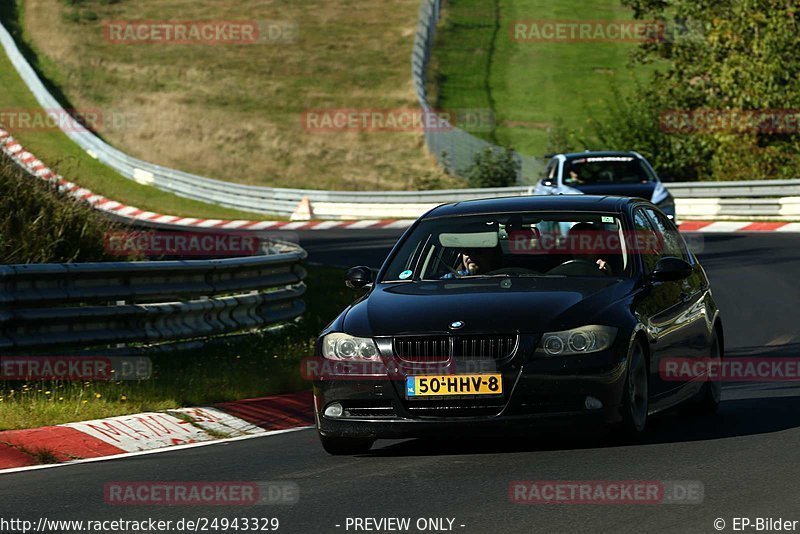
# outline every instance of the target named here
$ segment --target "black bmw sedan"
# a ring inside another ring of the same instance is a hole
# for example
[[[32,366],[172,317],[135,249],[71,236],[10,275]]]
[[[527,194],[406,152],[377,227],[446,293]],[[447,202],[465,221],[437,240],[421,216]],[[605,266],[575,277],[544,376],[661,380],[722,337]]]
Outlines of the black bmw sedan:
[[[647,200],[584,195],[488,199],[441,205],[423,216],[401,237],[377,275],[364,266],[348,270],[346,284],[364,293],[322,332],[316,345],[313,385],[317,428],[324,447],[331,455],[367,452],[377,438],[425,437],[455,431],[540,428],[549,424],[600,423],[635,437],[645,430],[649,416],[682,403],[699,411],[714,411],[720,401],[720,383],[706,374],[670,375],[664,371],[671,362],[719,362],[723,354],[723,326],[705,272],[669,218]]]

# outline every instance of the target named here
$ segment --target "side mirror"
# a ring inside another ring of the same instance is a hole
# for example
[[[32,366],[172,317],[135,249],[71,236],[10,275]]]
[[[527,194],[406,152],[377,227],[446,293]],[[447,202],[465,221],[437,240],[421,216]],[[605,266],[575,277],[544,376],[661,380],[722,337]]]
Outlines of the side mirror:
[[[693,272],[692,266],[687,262],[682,259],[674,257],[665,257],[658,261],[651,275],[652,279],[657,282],[676,281],[688,278]]]
[[[363,266],[350,268],[346,273],[345,278],[345,283],[348,288],[355,290],[360,290],[372,284],[375,277],[373,272],[370,268]]]

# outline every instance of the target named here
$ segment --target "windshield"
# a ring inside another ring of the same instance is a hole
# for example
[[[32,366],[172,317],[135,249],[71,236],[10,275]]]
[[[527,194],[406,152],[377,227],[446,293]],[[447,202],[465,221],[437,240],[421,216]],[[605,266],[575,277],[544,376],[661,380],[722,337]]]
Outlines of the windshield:
[[[561,276],[630,276],[631,264],[620,219],[614,214],[579,213],[510,213],[437,218],[422,221],[403,243],[387,269],[382,282],[425,280],[450,280],[463,278]]]
[[[605,157],[586,157],[567,161],[564,170],[563,181],[565,185],[620,184],[648,183],[652,181],[652,177],[639,158],[628,156],[609,156]]]

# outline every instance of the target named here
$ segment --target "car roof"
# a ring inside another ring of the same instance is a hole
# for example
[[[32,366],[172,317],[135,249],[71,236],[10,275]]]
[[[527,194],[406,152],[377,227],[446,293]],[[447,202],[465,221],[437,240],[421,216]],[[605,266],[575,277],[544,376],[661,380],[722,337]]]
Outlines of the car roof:
[[[571,160],[586,157],[616,157],[621,156],[639,158],[641,157],[638,153],[631,151],[583,151],[585,152],[566,153],[562,154],[567,160]]]
[[[531,195],[525,196],[503,197],[463,201],[439,206],[427,213],[424,218],[506,212],[547,211],[575,211],[621,213],[627,205],[640,202],[642,200],[628,197],[592,195]]]

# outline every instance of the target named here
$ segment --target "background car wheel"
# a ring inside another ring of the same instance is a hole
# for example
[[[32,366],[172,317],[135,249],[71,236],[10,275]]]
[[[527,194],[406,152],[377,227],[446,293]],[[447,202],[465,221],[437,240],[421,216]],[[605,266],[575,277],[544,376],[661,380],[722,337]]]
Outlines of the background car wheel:
[[[629,363],[623,397],[623,414],[622,431],[628,437],[639,437],[646,429],[649,408],[648,385],[648,374],[646,357],[641,342],[635,341],[631,347],[629,355]]]
[[[326,452],[332,455],[349,455],[362,454],[368,452],[372,446],[375,440],[370,438],[354,438],[328,437],[320,435],[320,439],[323,447]]]
[[[690,404],[689,409],[690,413],[701,415],[712,415],[717,412],[721,399],[721,393],[722,385],[721,380],[710,380],[705,382],[694,401]],[[717,334],[715,333],[712,340],[710,356],[710,360],[716,362],[721,361],[722,357],[719,341]]]

